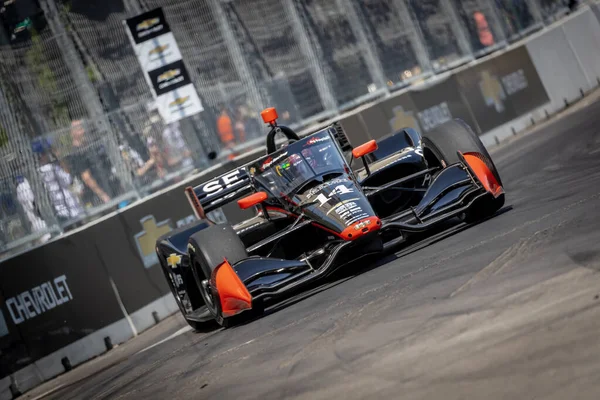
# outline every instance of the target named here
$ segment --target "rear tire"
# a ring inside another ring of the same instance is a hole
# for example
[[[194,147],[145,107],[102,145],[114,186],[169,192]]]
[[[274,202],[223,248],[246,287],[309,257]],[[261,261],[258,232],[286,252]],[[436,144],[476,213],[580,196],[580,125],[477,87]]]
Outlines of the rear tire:
[[[472,152],[476,152],[483,155],[487,166],[492,173],[499,184],[503,186],[499,173],[489,153],[479,138],[465,122],[459,119],[455,119],[442,125],[428,133],[423,135],[423,141],[425,146],[442,166],[446,166],[461,161],[457,153],[459,151],[463,153]],[[472,222],[486,218],[497,212],[505,204],[505,197],[503,193],[497,198],[480,202],[473,205],[466,217],[466,222]]]
[[[239,315],[240,318],[223,318],[219,299],[214,296],[209,288],[208,282],[215,268],[221,264],[226,259],[231,265],[248,257],[245,245],[231,226],[222,224],[220,225],[213,225],[201,231],[194,233],[189,240],[189,246],[190,262],[196,283],[208,309],[219,325],[226,327],[239,322],[241,318],[245,314],[251,314],[251,312],[247,311]]]

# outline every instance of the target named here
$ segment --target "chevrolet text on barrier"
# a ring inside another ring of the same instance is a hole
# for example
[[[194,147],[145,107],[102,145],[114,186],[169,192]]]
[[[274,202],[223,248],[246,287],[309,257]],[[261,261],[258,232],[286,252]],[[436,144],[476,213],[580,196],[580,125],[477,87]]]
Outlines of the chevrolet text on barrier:
[[[41,284],[23,292],[17,296],[7,299],[6,304],[13,321],[16,326],[29,319],[31,319],[57,307],[74,299],[69,289],[66,276],[63,275],[53,280]]]
[[[372,140],[354,148],[350,144],[341,125],[335,123],[301,139],[292,129],[277,124],[277,113],[273,107],[262,111],[263,120],[271,127],[266,139],[267,154],[236,169],[195,187],[186,187],[186,194],[198,220],[160,237],[155,246],[164,274],[182,313],[191,326],[197,328],[205,322],[213,319],[223,326],[229,326],[263,311],[266,304],[327,276],[350,262],[367,255],[378,255],[402,243],[414,233],[426,232],[446,221],[474,222],[493,215],[504,205],[505,197],[502,182],[489,154],[476,134],[461,120],[449,120],[423,134],[412,128],[403,128],[379,142]],[[237,225],[215,224],[205,214],[235,200],[243,210],[256,209],[255,214]],[[288,141],[278,148],[275,139],[277,135],[284,135]],[[362,166],[352,167],[354,159],[362,159]]]

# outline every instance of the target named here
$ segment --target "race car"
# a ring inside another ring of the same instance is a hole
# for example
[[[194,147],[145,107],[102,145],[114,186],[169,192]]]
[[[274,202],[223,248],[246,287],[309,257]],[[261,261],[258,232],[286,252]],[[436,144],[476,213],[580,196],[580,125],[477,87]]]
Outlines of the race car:
[[[195,187],[186,187],[185,193],[197,218],[195,222],[171,232],[157,240],[156,251],[169,286],[184,317],[192,327],[199,330],[209,321],[227,327],[261,316],[266,306],[327,277],[333,272],[364,256],[376,256],[397,247],[417,233],[425,233],[440,225],[478,221],[496,214],[505,202],[505,194],[499,174],[487,150],[472,129],[461,120],[453,120],[423,135],[411,128],[405,128],[379,141],[372,140],[355,147],[350,144],[341,125],[337,122],[301,138],[290,128],[278,125],[276,109],[270,107],[260,114],[270,129],[266,138],[266,155]],[[246,220],[233,225],[211,221],[207,214],[235,201],[240,209],[251,213]],[[283,145],[275,140],[285,137]]]

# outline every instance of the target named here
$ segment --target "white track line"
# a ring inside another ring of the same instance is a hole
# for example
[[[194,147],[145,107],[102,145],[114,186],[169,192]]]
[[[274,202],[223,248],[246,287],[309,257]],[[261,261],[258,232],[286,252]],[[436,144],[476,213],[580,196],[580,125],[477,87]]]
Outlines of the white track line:
[[[193,329],[189,326],[185,326],[187,327],[182,328],[176,332],[164,339],[160,341],[137,352],[136,354],[139,354],[144,352],[154,347],[173,339]]]

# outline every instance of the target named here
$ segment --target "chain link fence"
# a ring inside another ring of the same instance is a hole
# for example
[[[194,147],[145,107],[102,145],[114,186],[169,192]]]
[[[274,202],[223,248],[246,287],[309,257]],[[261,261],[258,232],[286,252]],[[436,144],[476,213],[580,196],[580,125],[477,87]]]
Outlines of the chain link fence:
[[[0,7],[0,168],[0,258],[22,251],[161,190],[262,142],[264,130],[258,115],[265,106],[277,106],[283,124],[300,129],[421,80],[502,48],[564,15],[572,1],[566,0],[102,0],[5,0]],[[204,107],[204,112],[176,123],[164,124],[125,30],[124,19],[162,6]]]

